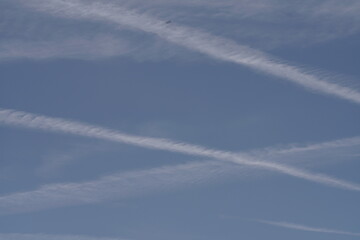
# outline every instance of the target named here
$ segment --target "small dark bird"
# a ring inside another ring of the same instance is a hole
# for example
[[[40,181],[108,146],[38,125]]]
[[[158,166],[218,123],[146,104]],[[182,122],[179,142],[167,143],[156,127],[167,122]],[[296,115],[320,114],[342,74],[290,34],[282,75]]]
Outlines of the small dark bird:
[[[169,20],[165,22],[167,23],[165,24],[169,24],[173,21]]]

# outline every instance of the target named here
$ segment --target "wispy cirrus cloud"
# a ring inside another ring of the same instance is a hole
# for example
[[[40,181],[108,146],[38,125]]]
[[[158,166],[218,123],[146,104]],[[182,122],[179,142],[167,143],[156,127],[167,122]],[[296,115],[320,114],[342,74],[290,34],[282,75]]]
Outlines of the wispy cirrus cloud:
[[[125,0],[118,1],[108,0],[107,2],[124,5],[131,8],[136,8],[143,12],[148,12],[159,17],[173,18],[177,21],[188,24],[192,24],[215,33],[237,39],[254,47],[261,48],[269,48],[286,46],[302,46],[338,38],[342,38],[358,32],[360,29],[359,19],[360,5],[357,0],[348,0],[339,2],[335,0],[306,0],[299,2],[280,0],[238,0],[212,1],[200,0],[190,1],[172,0],[168,1],[160,0],[151,1],[137,0],[133,1]]]
[[[177,48],[163,40],[149,37],[144,41],[144,35],[118,27],[116,29],[101,23],[94,23],[80,22],[76,24],[72,21],[39,14],[21,6],[13,1],[4,0],[0,4],[0,62],[5,62],[24,59],[35,60],[70,59],[93,60],[101,60],[115,57],[119,58],[129,58],[139,61],[157,61],[176,57],[181,60],[185,56],[189,56],[189,53],[181,51]]]
[[[56,58],[91,59],[107,58],[110,57],[125,55],[130,51],[131,44],[123,40],[117,39],[110,36],[101,36],[89,39],[79,38],[55,40],[35,41],[4,41],[0,42],[0,60],[23,59],[37,59],[39,60]]]
[[[243,0],[207,1],[203,0],[189,1],[172,0],[168,1],[160,0],[149,1],[139,0],[105,0],[101,3],[110,3],[116,6],[121,6],[164,19],[171,19],[175,22],[198,27],[217,35],[226,36],[256,48],[265,49],[276,47],[307,45],[350,35],[360,30],[360,3],[355,0],[338,1],[330,0],[306,0],[299,2],[291,2],[283,0]],[[47,16],[40,16],[19,5],[19,1],[5,0],[0,3],[0,27],[1,35],[0,48],[4,46],[0,56],[2,60],[12,60],[22,58],[42,59],[63,58],[91,59],[118,56],[130,57],[139,60],[161,60],[175,57],[182,59],[183,51],[169,47],[163,42],[151,38],[132,36],[128,32],[118,33],[120,26],[114,31],[100,24],[90,27],[83,24],[81,26]],[[115,40],[109,42],[110,47],[114,41],[125,42],[129,47],[126,54],[122,51],[117,51],[119,46],[114,48],[113,55],[103,51],[93,52],[97,48],[102,49],[105,44],[93,40],[90,45],[89,40],[99,38],[104,34]],[[84,51],[75,50],[72,54],[63,54],[61,50],[57,51],[59,55],[54,54],[54,49],[58,45],[58,49],[64,48],[65,53],[69,47],[63,43],[77,40],[85,42],[83,49],[88,46],[89,55]],[[186,59],[189,59],[189,53],[185,53]],[[16,41],[16,46],[10,43]],[[92,0],[86,3],[96,2]],[[39,52],[43,53],[39,57]]]
[[[293,167],[282,164],[257,160],[247,155],[243,155],[236,153],[207,148],[206,147],[165,139],[138,136],[126,134],[118,131],[99,127],[78,122],[63,120],[65,119],[54,118],[18,111],[6,109],[0,109],[0,124],[4,124],[41,130],[53,132],[65,133],[123,143],[150,149],[155,149],[195,156],[207,157],[251,167],[268,170],[275,172],[281,173],[298,178],[330,186],[355,191],[360,191],[360,185],[339,179]]]
[[[310,144],[305,145],[301,146],[294,145],[287,147],[281,147],[276,150],[276,148],[269,148],[267,153],[271,155],[286,154],[302,152],[315,151],[321,149],[337,148],[342,147],[346,147],[355,146],[359,145],[360,139],[360,137],[354,137],[350,138],[347,138],[341,139],[325,142]]]
[[[176,22],[201,28],[214,33],[216,35],[220,35],[235,39],[253,47],[263,49],[287,46],[302,46],[338,38],[342,38],[358,32],[360,29],[359,18],[360,5],[358,1],[354,0],[346,0],[341,2],[334,0],[306,0],[299,2],[291,2],[284,0],[242,0],[208,1],[202,0],[194,1],[184,0],[186,1],[172,0],[168,1],[160,0],[151,1],[137,0],[132,1],[126,0],[105,0],[101,3],[110,3],[116,6],[120,5],[127,8],[135,9],[140,12],[149,14],[164,19],[172,19]],[[14,5],[18,1],[3,0]],[[7,21],[6,23],[11,30],[13,24]],[[15,22],[22,18],[24,14],[14,19]],[[25,26],[31,24],[31,21],[24,24]],[[11,13],[15,15],[21,11]],[[50,33],[52,28],[47,28]],[[4,9],[9,8],[7,4]],[[86,3],[95,2],[92,0]],[[27,12],[22,9],[21,12]]]
[[[41,0],[32,0],[24,3],[32,9],[68,19],[78,19],[109,23],[115,27],[120,26],[139,31],[152,34],[169,42],[206,55],[216,59],[237,64],[243,65],[250,68],[291,82],[310,90],[344,99],[359,104],[360,102],[360,92],[355,89],[329,81],[330,77],[294,66],[262,52],[237,43],[228,39],[216,36],[211,34],[194,28],[173,24],[166,24],[165,21],[121,7],[117,5],[105,4],[96,2],[85,4],[81,1],[74,0],[70,1],[58,0],[45,1]]]
[[[256,149],[249,152],[248,154],[252,155],[253,157],[262,159],[262,158],[273,161],[289,161],[292,163],[296,164],[298,158],[303,166],[309,164],[312,166],[315,164],[324,164],[324,162],[330,163],[333,162],[344,161],[349,158],[354,159],[360,152],[360,136],[348,138],[340,139],[330,141],[317,143],[303,144],[292,144],[283,146],[271,147],[260,149]]]
[[[346,235],[352,236],[356,236],[360,237],[360,233],[351,232],[338,230],[326,228],[320,228],[302,225],[293,223],[286,222],[282,222],[263,220],[254,220],[257,222],[269,225],[271,225],[284,228],[297,230],[301,231],[314,232],[331,234]]]
[[[351,166],[355,166],[360,159],[359,157],[360,151],[360,146],[359,144],[328,147],[324,146],[322,149],[315,145],[319,143],[313,143],[315,144],[306,145],[309,149],[303,148],[293,152],[293,148],[291,147],[285,148],[287,147],[273,147],[255,150],[248,152],[248,154],[256,159],[273,162],[278,162],[301,168],[312,169],[312,171],[320,171],[324,170],[324,166],[332,168],[336,166],[346,168]],[[354,140],[351,138],[349,139],[342,139],[345,141],[350,140]],[[324,144],[331,143],[331,142],[324,142]],[[315,147],[312,149],[313,145]]]

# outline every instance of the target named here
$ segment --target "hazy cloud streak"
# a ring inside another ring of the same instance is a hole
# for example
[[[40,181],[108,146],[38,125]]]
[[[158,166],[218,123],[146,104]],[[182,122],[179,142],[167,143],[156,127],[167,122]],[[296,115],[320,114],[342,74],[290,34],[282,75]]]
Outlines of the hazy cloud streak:
[[[259,150],[255,150],[251,153],[255,155],[257,154],[262,155],[268,156],[266,157],[273,156],[282,155],[306,152],[315,151],[317,150],[328,149],[346,147],[350,147],[360,145],[360,137],[356,136],[358,137],[354,137],[341,139],[330,141],[318,143],[309,144],[301,146],[296,145],[292,145],[284,147],[277,147],[279,148],[271,147]]]
[[[320,228],[316,228],[302,225],[291,223],[285,222],[281,222],[262,220],[256,220],[257,222],[275,226],[291,229],[299,230],[303,231],[314,232],[325,233],[334,234],[347,235],[356,236],[360,236],[360,233],[356,233],[344,231],[336,230],[332,229]]]
[[[33,0],[24,3],[37,10],[68,18],[81,19],[89,19],[95,21],[105,21],[114,24],[119,24],[134,29],[157,35],[161,38],[173,43],[195,51],[203,53],[216,59],[240,64],[265,73],[293,82],[311,90],[332,95],[360,104],[360,92],[345,86],[327,81],[326,78],[316,75],[311,72],[290,65],[262,52],[236,43],[230,40],[212,35],[208,33],[192,28],[173,24],[166,24],[164,20],[157,19],[144,14],[140,14],[133,11],[110,4],[94,3],[85,4],[80,1],[74,0],[69,1],[61,0]]]
[[[3,60],[24,58],[35,59],[64,58],[85,59],[94,59],[112,57],[127,54],[131,45],[124,40],[116,39],[110,36],[105,37],[96,37],[92,39],[79,38],[43,41],[14,41],[0,42],[0,61]]]
[[[117,199],[124,199],[146,194],[172,190],[207,183],[214,181],[218,182],[225,179],[224,177],[236,176],[243,167],[238,165],[215,161],[211,162],[197,162],[178,165],[174,166],[160,167],[144,170],[139,170],[109,175],[96,180],[77,183],[65,183],[45,185],[35,190],[23,192],[14,193],[0,197],[0,214],[9,214],[35,211],[52,208],[95,203]]]
[[[249,156],[231,152],[212,149],[201,146],[181,142],[177,142],[167,139],[154,138],[131,135],[117,131],[77,122],[43,116],[24,112],[0,108],[0,124],[14,125],[16,126],[63,133],[72,134],[111,141],[124,143],[137,146],[142,147],[180,153],[195,156],[207,157],[257,168],[270,170],[314,182],[320,183],[326,185],[349,190],[360,191],[360,186],[357,184],[334,178],[322,174],[312,173],[312,172],[276,163],[255,160]]]

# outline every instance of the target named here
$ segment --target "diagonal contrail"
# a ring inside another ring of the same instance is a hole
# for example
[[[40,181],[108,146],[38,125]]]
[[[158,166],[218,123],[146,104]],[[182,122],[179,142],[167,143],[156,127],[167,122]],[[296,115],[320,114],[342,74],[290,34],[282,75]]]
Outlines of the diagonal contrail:
[[[264,220],[256,220],[256,222],[262,223],[275,226],[291,229],[304,231],[313,232],[326,233],[333,234],[348,235],[355,236],[359,236],[360,238],[360,233],[349,232],[345,231],[331,229],[323,228],[317,228],[303,225],[285,222],[281,222]]]
[[[360,186],[357,184],[327,176],[323,174],[313,173],[309,171],[277,163],[269,162],[259,161],[247,156],[236,153],[207,148],[202,146],[179,142],[167,139],[138,136],[127,134],[117,131],[88,124],[33,114],[30,113],[0,108],[0,124],[4,124],[49,131],[72,134],[128,144],[151,149],[155,149],[179,153],[196,156],[208,157],[220,160],[248,166],[256,168],[264,169],[282,173],[287,175],[330,186],[355,191],[360,191]]]
[[[38,10],[66,18],[81,19],[86,19],[96,21],[104,21],[115,25],[119,25],[157,35],[157,36],[170,42],[187,48],[207,55],[216,59],[243,65],[262,72],[284,79],[302,86],[310,90],[335,96],[355,103],[360,104],[360,92],[354,89],[331,82],[327,81],[326,78],[295,66],[292,66],[269,55],[262,52],[237,43],[228,39],[212,35],[194,28],[177,25],[173,23],[167,25],[164,21],[115,5],[105,4],[98,2],[84,3],[78,0],[26,0],[24,4]]]
[[[301,146],[293,145],[288,146],[284,147],[271,147],[258,150],[254,150],[249,153],[255,154],[263,155],[267,157],[272,156],[277,156],[286,154],[290,154],[308,152],[319,150],[346,147],[350,147],[360,145],[360,137],[356,135],[356,137],[347,138],[324,142],[309,144]]]
[[[71,183],[48,184],[34,190],[9,194],[0,197],[0,214],[9,214],[29,212],[61,207],[96,203],[118,199],[126,199],[144,195],[177,189],[190,186],[196,186],[211,182],[218,182],[226,179],[226,177],[232,177],[246,174],[242,171],[244,167],[237,165],[215,161],[207,162],[195,162],[170,166],[166,166],[143,170],[131,171],[109,175],[90,181]]]
[[[116,199],[125,199],[166,191],[174,191],[175,189],[198,186],[203,184],[218,183],[229,178],[252,177],[263,177],[266,172],[244,166],[226,162],[214,161],[201,161],[175,165],[158,167],[150,169],[124,172],[117,173],[105,176],[95,180],[75,183],[68,183],[48,184],[31,191],[13,193],[6,195],[0,196],[0,214],[7,214],[19,213],[37,211],[46,209],[110,201]],[[360,145],[360,139],[355,138],[351,138],[319,144],[312,144],[320,149],[319,145],[323,145],[323,150],[326,150],[329,144],[334,147],[353,145]],[[266,158],[273,151],[279,156],[289,154],[285,152],[278,153],[278,149],[267,149],[261,157]],[[309,148],[302,148],[301,151],[309,151]],[[281,161],[285,163],[288,159]]]

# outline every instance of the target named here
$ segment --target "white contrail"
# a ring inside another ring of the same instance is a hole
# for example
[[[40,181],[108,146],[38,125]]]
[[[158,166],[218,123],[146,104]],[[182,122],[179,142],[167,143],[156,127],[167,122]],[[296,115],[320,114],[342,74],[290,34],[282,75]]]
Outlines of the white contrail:
[[[77,122],[64,120],[59,118],[53,118],[24,112],[0,108],[0,124],[5,124],[48,131],[58,132],[95,138],[124,143],[152,149],[156,149],[196,156],[208,157],[224,161],[227,161],[256,168],[265,169],[281,173],[295,177],[339,188],[356,191],[360,191],[360,186],[357,184],[338,179],[321,174],[315,173],[281,164],[256,160],[250,157],[236,153],[208,148],[201,146],[180,142],[176,142],[168,139],[145,137],[126,134],[121,132],[109,129]]]
[[[333,234],[348,235],[355,236],[359,236],[360,238],[360,233],[358,233],[343,231],[331,229],[321,228],[316,228],[302,225],[291,223],[285,222],[281,222],[262,220],[256,220],[256,222],[277,226],[285,228],[293,229],[298,230],[312,232],[326,233]]]
[[[160,167],[144,170],[139,170],[109,175],[96,180],[77,183],[67,183],[51,184],[45,185],[35,190],[24,192],[19,192],[6,195],[0,197],[0,214],[10,214],[28,212],[60,207],[96,203],[118,199],[126,199],[138,196],[165,191],[170,191],[184,187],[195,186],[211,182],[217,183],[230,177],[247,174],[241,170],[245,167],[228,163],[223,163],[218,161],[196,162],[178,165],[174,166]]]
[[[38,10],[68,18],[83,19],[88,19],[96,21],[105,21],[114,24],[119,24],[134,29],[157,35],[157,36],[170,42],[207,55],[220,60],[241,64],[256,70],[293,82],[313,91],[324,93],[348,100],[355,103],[360,104],[360,92],[351,88],[327,81],[324,77],[314,75],[311,71],[307,71],[290,65],[260,51],[238,44],[233,41],[204,32],[193,28],[177,25],[173,23],[167,24],[162,20],[157,19],[144,14],[140,14],[125,8],[113,5],[93,2],[85,4],[77,0],[28,0],[23,3]]]
[[[292,145],[284,147],[280,147],[278,148],[272,147],[259,150],[255,150],[251,152],[254,154],[257,154],[266,156],[267,157],[275,155],[275,156],[280,155],[298,153],[313,151],[325,149],[331,149],[335,148],[348,147],[360,145],[360,137],[356,135],[356,137],[340,139],[336,140],[318,143],[309,144],[302,146]]]
[[[15,233],[1,234],[0,232],[0,240],[125,240],[122,238],[103,238],[86,236],[78,235],[62,235],[42,234],[23,234]]]
[[[125,172],[105,176],[97,180],[75,183],[65,183],[45,185],[38,189],[30,191],[13,193],[0,197],[0,214],[9,214],[35,211],[53,208],[103,202],[118,199],[124,199],[165,191],[172,191],[176,189],[197,186],[204,184],[215,183],[229,179],[238,178],[264,177],[266,172],[256,169],[230,163],[217,161],[202,161],[150,169]],[[262,157],[268,156],[269,150]],[[346,145],[338,141],[340,146]],[[348,142],[346,138],[343,142]],[[281,154],[288,155],[286,152]]]
[[[36,190],[14,193],[0,197],[0,214],[9,214],[36,211],[45,209],[94,203],[136,197],[140,195],[156,193],[164,191],[172,191],[180,188],[212,183],[218,183],[230,178],[251,177],[264,177],[265,172],[239,165],[225,162],[216,161],[203,161],[183,164],[173,166],[159,167],[151,169],[133,171],[108,175],[96,180],[77,183],[65,183],[45,185]],[[262,157],[266,157],[270,151],[269,149]],[[345,144],[339,143],[340,147]],[[282,153],[284,156],[288,153]]]
[[[273,162],[285,163],[296,167],[313,169],[324,164],[336,164],[336,163],[359,159],[357,156],[360,152],[360,136],[347,138],[330,141],[307,144],[289,144],[281,146],[277,146],[269,147],[247,151],[246,153],[255,159]]]

